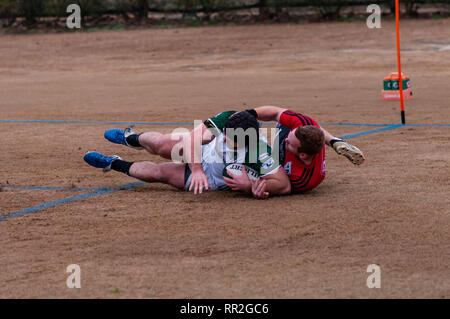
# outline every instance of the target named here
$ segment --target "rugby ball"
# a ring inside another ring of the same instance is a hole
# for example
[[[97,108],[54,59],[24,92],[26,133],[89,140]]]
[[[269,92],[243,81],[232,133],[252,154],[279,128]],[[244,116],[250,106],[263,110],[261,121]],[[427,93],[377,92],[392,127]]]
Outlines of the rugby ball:
[[[231,163],[233,164],[228,164],[223,170],[223,176],[226,177],[230,178],[232,177],[228,174],[230,173],[236,176],[242,176],[242,167],[245,166],[249,179],[253,181],[256,181],[259,176],[258,172],[250,167],[246,165],[237,163]]]

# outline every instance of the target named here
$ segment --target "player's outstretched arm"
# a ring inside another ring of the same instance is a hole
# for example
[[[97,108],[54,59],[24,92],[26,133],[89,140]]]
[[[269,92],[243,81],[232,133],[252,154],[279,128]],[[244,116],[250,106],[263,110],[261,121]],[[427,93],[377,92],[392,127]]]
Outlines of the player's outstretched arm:
[[[336,151],[337,154],[344,156],[350,160],[353,164],[357,165],[361,165],[365,160],[365,158],[361,150],[345,141],[332,135],[327,131],[325,129],[321,128],[324,134],[325,138],[325,143]]]
[[[337,154],[344,156],[350,160],[353,164],[357,165],[361,165],[365,160],[365,158],[361,150],[355,146],[341,139],[334,139],[330,141],[330,146],[335,150]]]
[[[204,172],[202,167],[202,163],[201,146],[209,143],[214,139],[214,135],[210,131],[204,124],[202,124],[191,131],[187,139],[185,139],[183,149],[183,153],[184,159],[188,164],[191,171],[191,182],[189,187],[189,191],[193,191],[195,195],[203,192],[203,189],[208,190],[209,186],[208,180]]]
[[[260,121],[275,121],[279,122],[280,117],[283,112],[287,110],[287,109],[274,106],[262,106],[254,109],[255,112],[256,110],[257,115],[257,119]]]
[[[283,168],[279,167],[275,173],[270,174],[263,177],[266,185],[265,190],[268,193],[272,195],[286,195],[291,193],[291,185],[288,177]]]
[[[353,164],[358,165],[362,164],[364,162],[365,158],[361,150],[345,141],[335,137],[327,131],[325,129],[321,128],[325,136],[325,143],[329,146],[333,148],[338,154],[347,157]],[[279,122],[281,114],[287,110],[285,109],[274,106],[263,106],[248,111],[255,111],[257,115],[257,119],[261,121],[275,121]]]

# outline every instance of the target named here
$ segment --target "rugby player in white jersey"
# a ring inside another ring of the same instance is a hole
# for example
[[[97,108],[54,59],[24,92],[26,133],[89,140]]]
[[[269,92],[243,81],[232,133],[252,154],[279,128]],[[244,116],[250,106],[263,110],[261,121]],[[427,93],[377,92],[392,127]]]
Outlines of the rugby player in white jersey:
[[[247,111],[238,112],[227,111],[210,118],[190,132],[174,138],[174,134],[164,134],[156,132],[148,132],[139,134],[133,133],[132,128],[120,129],[113,129],[105,131],[105,138],[111,142],[138,149],[145,149],[151,154],[156,154],[173,162],[155,163],[149,161],[137,162],[128,162],[116,155],[106,155],[95,152],[88,152],[83,159],[90,165],[98,168],[102,168],[104,172],[114,170],[146,182],[153,183],[159,182],[171,185],[177,188],[192,191],[196,194],[201,193],[205,190],[234,190],[252,194],[254,198],[266,199],[269,195],[277,195],[290,194],[291,188],[289,180],[277,158],[273,158],[271,148],[265,137],[259,133],[259,125],[254,115]],[[237,176],[224,177],[224,168],[231,163],[243,164],[241,177]],[[249,180],[245,166],[260,176],[255,180]],[[195,143],[198,136],[200,143]]]

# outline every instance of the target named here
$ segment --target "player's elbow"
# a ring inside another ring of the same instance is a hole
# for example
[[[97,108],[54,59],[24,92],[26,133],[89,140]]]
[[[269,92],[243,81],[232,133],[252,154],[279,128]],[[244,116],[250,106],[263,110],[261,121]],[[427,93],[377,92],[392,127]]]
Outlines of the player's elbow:
[[[291,184],[289,179],[285,172],[282,168],[280,168],[278,173],[279,175],[279,182],[280,190],[279,194],[282,195],[287,195],[291,193]]]
[[[269,190],[269,193],[273,195],[287,195],[291,193],[291,185],[289,181],[285,182],[283,181],[279,181],[276,183],[276,187],[273,187],[272,191]]]
[[[268,183],[268,188],[271,190],[268,190],[269,193],[275,195],[286,195],[291,193],[291,184],[289,179],[284,171],[284,170],[281,166],[274,174],[268,175],[266,180]]]
[[[280,193],[280,195],[287,195],[291,193],[291,185],[289,181],[285,186],[281,188]]]

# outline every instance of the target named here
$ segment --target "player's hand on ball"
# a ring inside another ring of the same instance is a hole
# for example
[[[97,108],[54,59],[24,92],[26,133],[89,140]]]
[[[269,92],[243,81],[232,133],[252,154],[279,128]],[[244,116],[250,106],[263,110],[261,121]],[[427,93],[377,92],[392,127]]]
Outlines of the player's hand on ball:
[[[258,178],[256,181],[252,182],[252,193],[254,198],[259,199],[265,199],[269,197],[269,193],[265,191],[266,187],[266,183],[265,180],[264,180],[259,177]]]
[[[358,165],[362,164],[364,162],[365,158],[361,150],[360,150],[356,147],[344,141],[335,141],[333,145],[333,149],[338,153],[336,154],[342,155],[348,158],[353,164]]]
[[[244,164],[242,167],[242,173],[240,176],[232,174],[230,171],[229,174],[232,178],[224,177],[225,181],[227,185],[231,190],[236,191],[241,191],[245,192],[250,193],[252,189],[252,184],[247,174],[247,170]]]
[[[204,187],[205,191],[209,189],[209,185],[208,180],[205,174],[202,170],[197,170],[199,171],[192,172],[191,182],[190,184],[189,191],[193,190],[195,195],[196,194],[201,194],[203,191]]]

